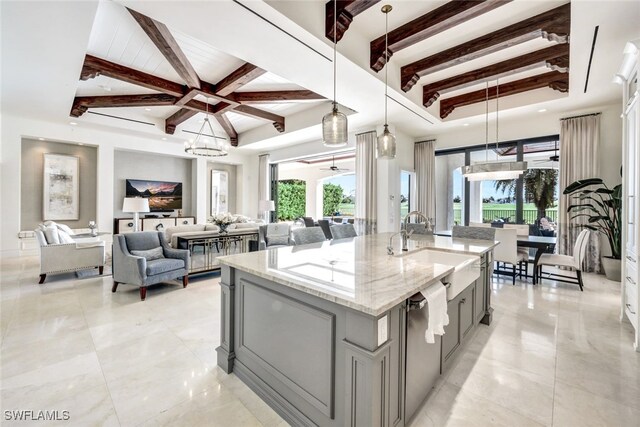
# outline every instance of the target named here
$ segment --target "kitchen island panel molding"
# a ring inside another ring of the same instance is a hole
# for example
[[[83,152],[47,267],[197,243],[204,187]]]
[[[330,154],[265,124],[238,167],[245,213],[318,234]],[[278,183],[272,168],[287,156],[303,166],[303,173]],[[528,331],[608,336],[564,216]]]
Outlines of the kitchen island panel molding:
[[[308,304],[296,301],[280,293],[264,287],[252,280],[242,277],[238,281],[238,343],[236,354],[241,358],[245,356],[251,360],[251,369],[262,369],[326,415],[333,418],[334,404],[333,392],[335,377],[335,315]],[[271,325],[267,329],[263,325]],[[300,365],[301,360],[306,362]]]

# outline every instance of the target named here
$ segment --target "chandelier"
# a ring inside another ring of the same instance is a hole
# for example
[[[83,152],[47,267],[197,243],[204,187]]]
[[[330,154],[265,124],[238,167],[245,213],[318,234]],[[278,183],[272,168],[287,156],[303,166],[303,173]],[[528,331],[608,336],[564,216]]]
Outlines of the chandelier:
[[[206,115],[201,127],[195,139],[191,142],[185,143],[185,152],[193,155],[209,157],[220,157],[228,155],[230,145],[226,139],[215,135],[209,118],[208,111],[209,102],[207,98],[206,107]],[[206,126],[211,134],[209,135],[205,134]]]

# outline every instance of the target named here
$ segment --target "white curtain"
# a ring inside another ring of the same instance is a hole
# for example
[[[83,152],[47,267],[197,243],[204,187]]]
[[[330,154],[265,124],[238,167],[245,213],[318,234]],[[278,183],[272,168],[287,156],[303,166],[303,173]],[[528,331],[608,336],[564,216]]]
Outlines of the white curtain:
[[[435,198],[436,194],[435,171],[435,140],[427,141],[415,143],[414,148],[414,166],[416,174],[416,179],[417,209],[433,221],[435,218]]]
[[[377,227],[377,202],[376,198],[377,188],[377,163],[375,154],[377,138],[377,133],[372,131],[356,135],[356,210],[355,227],[359,235],[376,233]]]
[[[259,187],[258,192],[258,202],[265,200],[270,200],[270,177],[269,158],[269,154],[259,155],[259,170],[258,183]],[[259,216],[262,217],[268,222],[268,218],[264,218],[265,212],[259,212]]]
[[[572,255],[575,242],[578,235],[582,229],[580,225],[586,223],[586,219],[582,217],[570,221],[570,217],[574,214],[568,214],[566,211],[572,200],[570,196],[566,196],[562,194],[565,188],[576,180],[599,177],[598,163],[599,153],[600,118],[599,114],[565,119],[561,122],[560,142],[559,197],[560,201],[558,215],[559,230],[558,235],[558,253]],[[599,273],[601,269],[600,256],[600,234],[592,231],[583,267],[586,271]]]

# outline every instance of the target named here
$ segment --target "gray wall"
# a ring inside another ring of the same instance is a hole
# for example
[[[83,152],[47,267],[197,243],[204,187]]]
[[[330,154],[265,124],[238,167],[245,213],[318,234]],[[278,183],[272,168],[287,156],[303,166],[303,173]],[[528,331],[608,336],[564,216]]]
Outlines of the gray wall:
[[[125,195],[125,179],[136,179],[175,182],[181,182],[183,189],[182,210],[183,216],[192,216],[192,161],[188,159],[143,153],[116,150],[114,154],[114,218],[131,217],[131,213],[123,213],[121,209]]]
[[[79,157],[79,221],[58,221],[74,228],[87,228],[89,221],[96,220],[97,202],[97,148],[88,146],[29,139],[24,138],[21,143],[20,212],[20,227],[22,231],[32,230],[43,221],[43,185],[44,153],[72,155]]]
[[[208,162],[207,171],[207,209],[206,207],[207,216],[211,216],[211,192],[212,182],[211,173],[213,170],[222,171],[226,171],[228,174],[229,212],[234,213],[241,213],[236,211],[237,205],[236,206],[237,184],[237,167],[234,165],[220,163]]]

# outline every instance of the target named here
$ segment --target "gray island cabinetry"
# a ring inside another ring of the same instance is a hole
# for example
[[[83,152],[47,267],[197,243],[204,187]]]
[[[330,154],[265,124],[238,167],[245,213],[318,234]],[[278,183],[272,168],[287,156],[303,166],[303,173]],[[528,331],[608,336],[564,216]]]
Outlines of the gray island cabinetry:
[[[409,240],[409,251],[394,256],[387,254],[388,233],[221,257],[221,343],[217,349],[219,366],[227,373],[233,372],[289,423],[296,426],[402,426],[407,423],[433,386],[443,369],[479,322],[490,322],[490,276],[481,273],[488,263],[494,243],[436,237]],[[424,338],[428,309],[417,294],[431,286],[446,286],[450,322],[445,335],[428,345]]]

